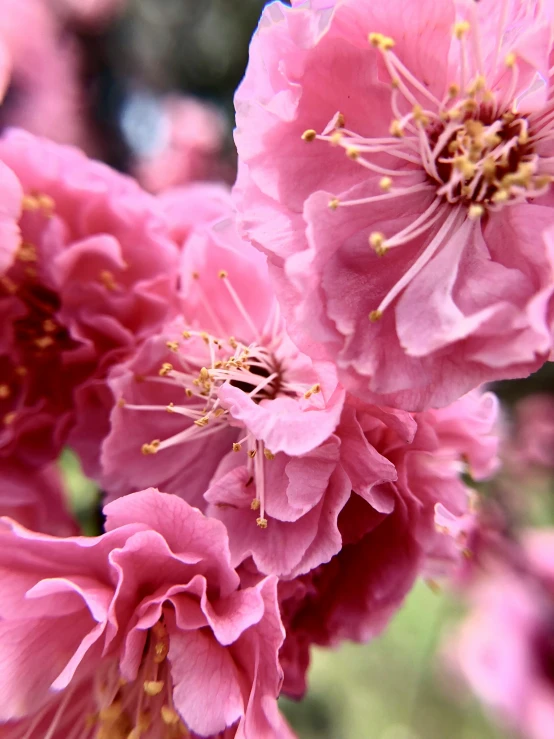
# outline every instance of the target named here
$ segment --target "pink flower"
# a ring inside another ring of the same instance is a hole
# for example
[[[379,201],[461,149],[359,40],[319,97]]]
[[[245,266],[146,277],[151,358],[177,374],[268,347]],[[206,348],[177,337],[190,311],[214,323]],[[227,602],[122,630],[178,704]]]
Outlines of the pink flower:
[[[8,723],[5,736],[22,737],[52,713],[52,700],[58,705],[48,736],[69,737],[71,733],[55,732],[57,722],[64,723],[64,713],[71,713],[74,698],[85,702],[86,709],[74,718],[79,727],[73,736],[167,738],[191,733],[210,738],[233,727],[229,735],[247,739],[292,737],[278,711],[276,701],[282,681],[277,656],[283,637],[276,599],[276,579],[266,578],[255,586],[238,590],[239,578],[230,566],[226,532],[221,523],[208,519],[176,497],[148,489],[106,506],[106,533],[100,537],[59,539],[35,534],[4,518],[0,563],[2,570],[1,609],[2,690],[1,719]],[[81,688],[95,685],[86,696]]]
[[[367,641],[380,633],[400,607],[418,575],[433,577],[455,574],[472,544],[469,535],[474,525],[471,510],[474,493],[460,478],[465,471],[480,480],[491,473],[497,464],[496,401],[493,395],[473,392],[449,408],[412,415],[405,412],[366,406],[355,410],[346,406],[337,434],[341,441],[341,457],[354,493],[340,512],[338,524],[343,548],[331,560],[292,582],[280,584],[281,609],[287,637],[280,656],[285,675],[284,691],[298,697],[304,692],[310,644],[333,645],[344,639]],[[437,508],[453,523],[448,528],[436,512]],[[386,479],[387,464],[396,474]]]
[[[509,451],[510,456],[509,463],[524,470],[529,468],[536,467],[554,471],[554,397],[544,394],[534,394],[518,402],[515,408],[515,426],[512,447]]]
[[[491,3],[393,0],[385,5],[365,0],[297,2],[292,10],[277,2],[267,6],[252,44],[248,71],[236,97],[239,174],[236,195],[246,237],[269,254],[292,338],[312,357],[333,357],[345,387],[361,397],[415,410],[445,405],[486,380],[526,376],[545,362],[552,348],[552,297],[554,258],[552,234],[544,230],[554,222],[549,187],[552,177],[552,102],[548,75],[554,58],[548,6],[498,0]]]
[[[14,262],[0,281],[0,314],[2,318],[0,408],[2,420],[0,443],[3,455],[16,454],[27,463],[37,464],[55,457],[73,423],[74,392],[93,377],[102,377],[110,365],[125,358],[137,345],[160,327],[171,309],[176,287],[177,249],[169,237],[166,222],[154,201],[130,180],[76,151],[13,130],[0,141],[0,160],[23,191],[23,213],[19,221],[21,236]],[[7,199],[5,209],[14,208]]]
[[[1,195],[0,218],[0,278],[11,266],[19,246],[20,240],[20,232],[18,224],[21,215],[23,194],[21,186],[17,178],[9,167],[0,162],[0,191]]]
[[[529,533],[526,541],[527,559],[523,568],[512,570],[507,566],[499,566],[474,589],[471,598],[473,608],[456,637],[448,646],[447,656],[451,669],[462,675],[479,699],[485,703],[500,722],[529,739],[547,739],[551,736],[554,719],[554,533],[551,529]]]
[[[184,246],[182,268],[182,316],[166,326],[160,335],[148,340],[131,361],[113,370],[109,383],[117,402],[111,417],[111,431],[104,444],[102,485],[112,497],[130,492],[138,483],[155,485],[179,495],[192,504],[205,508],[208,500],[211,514],[222,518],[233,533],[231,540],[233,563],[239,563],[253,547],[260,569],[270,574],[289,575],[304,572],[335,554],[341,548],[336,519],[350,492],[349,480],[337,467],[339,462],[339,441],[333,434],[341,415],[345,391],[338,385],[332,363],[314,362],[296,349],[287,335],[269,279],[265,257],[238,238],[232,218],[211,226],[197,229]]]
[[[177,95],[169,95],[160,102],[160,120],[152,148],[147,152],[138,156],[133,168],[133,173],[144,188],[153,192],[160,192],[169,188],[195,181],[208,179],[217,174],[219,160],[222,154],[226,126],[222,113],[215,107],[192,97],[185,97]]]
[[[80,79],[80,60],[77,46],[69,34],[63,34],[58,23],[43,0],[4,0],[2,6],[3,11],[0,22],[0,89],[7,90],[0,115],[1,128],[8,126],[19,126],[35,134],[48,137],[56,141],[85,147],[89,142],[89,133],[84,116],[86,105]]]
[[[29,470],[25,466],[0,461],[0,515],[8,516],[24,526],[34,531],[59,536],[69,536],[78,533],[78,527],[69,512],[60,471],[53,463],[37,471]]]

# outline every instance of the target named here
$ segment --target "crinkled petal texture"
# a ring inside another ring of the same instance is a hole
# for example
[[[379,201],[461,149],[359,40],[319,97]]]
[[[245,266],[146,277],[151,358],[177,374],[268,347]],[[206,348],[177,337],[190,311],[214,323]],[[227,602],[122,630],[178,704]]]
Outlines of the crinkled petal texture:
[[[333,645],[343,639],[365,641],[380,633],[400,606],[418,575],[431,576],[453,575],[460,568],[471,544],[468,536],[475,524],[471,510],[472,490],[462,480],[465,471],[481,479],[496,470],[498,441],[496,399],[489,393],[473,392],[448,408],[416,414],[364,404],[349,398],[336,434],[340,441],[341,468],[352,491],[339,513],[337,523],[341,544],[340,551],[327,562],[294,580],[280,583],[281,608],[287,636],[280,655],[285,673],[284,691],[298,698],[304,691],[310,644]],[[232,549],[235,511],[223,510],[219,517],[228,522]],[[259,565],[260,558],[252,548],[253,562]],[[287,547],[293,551],[294,542]]]
[[[63,718],[64,702],[93,680],[99,730],[140,729],[144,711],[149,711],[151,723],[143,735],[151,739],[164,736],[164,725],[177,724],[204,738],[229,729],[245,739],[291,736],[275,705],[282,680],[277,655],[284,635],[279,616],[275,578],[265,578],[252,587],[239,589],[239,577],[231,567],[226,532],[221,523],[209,519],[177,497],[150,489],[121,499],[106,506],[106,533],[100,537],[59,539],[33,533],[4,518],[1,533],[0,649],[3,663],[1,720],[14,722],[32,716],[37,722],[46,721],[55,695],[59,693],[60,711]]]
[[[451,671],[464,678],[471,689],[500,723],[530,739],[546,739],[551,735],[554,718],[554,655],[552,631],[552,609],[554,605],[554,532],[550,529],[530,531],[524,538],[524,554],[520,551],[518,562],[525,562],[526,572],[523,578],[520,570],[511,570],[508,561],[501,563],[492,571],[482,576],[470,595],[471,609],[469,615],[458,631],[445,645],[446,663]]]
[[[3,419],[1,439],[2,454],[17,454],[26,464],[40,463],[56,455],[74,422],[75,393],[89,382],[104,378],[110,365],[125,358],[167,319],[176,300],[178,250],[171,238],[167,222],[157,203],[129,179],[73,150],[13,129],[0,139],[0,154],[6,186],[13,181],[14,196],[4,198],[5,229],[10,212],[18,221],[21,237],[15,257],[0,286],[2,390],[0,394],[0,410]],[[84,456],[93,451],[91,438],[100,422],[75,435],[73,445],[88,444]],[[82,393],[83,414],[91,393]]]
[[[252,555],[261,572],[291,578],[329,560],[342,546],[336,520],[350,493],[350,482],[339,466],[339,440],[333,435],[341,419],[345,395],[332,362],[314,361],[298,350],[288,337],[272,287],[265,256],[238,237],[233,220],[229,217],[219,222],[196,227],[184,245],[181,268],[181,316],[165,326],[161,334],[148,340],[130,361],[113,369],[108,382],[116,402],[111,415],[111,428],[102,449],[102,485],[111,499],[130,492],[140,484],[149,484],[174,493],[202,509],[206,507],[229,528],[233,566]],[[266,522],[270,518],[267,530],[255,526]]]
[[[417,411],[446,405],[487,380],[526,376],[544,363],[552,348],[554,252],[552,248],[553,200],[545,191],[553,171],[550,133],[538,131],[550,114],[553,100],[544,94],[552,42],[546,8],[535,13],[524,3],[502,4],[495,10],[471,3],[394,0],[384,5],[367,0],[317,1],[295,3],[292,10],[277,2],[267,6],[251,46],[248,69],[236,97],[239,174],[235,192],[242,229],[250,240],[270,256],[275,284],[293,340],[310,356],[335,360],[341,382],[360,398]],[[450,170],[432,169],[427,155],[437,144],[441,110],[449,85],[460,80],[460,42],[451,31],[455,21],[469,18],[480,39],[468,38],[467,80],[473,79],[479,68],[473,48],[482,48],[482,64],[501,111],[509,111],[516,100],[531,117],[526,125],[537,132],[533,153],[520,152],[525,167],[529,159],[543,178],[532,192],[520,189],[505,208],[491,201],[492,194],[472,192],[486,215],[468,218],[468,204],[459,193],[446,192]],[[414,103],[434,120],[428,128],[407,128],[405,138],[390,137],[391,120],[414,116]],[[394,63],[389,53],[372,47],[366,38],[373,31],[394,38]],[[502,60],[512,52],[518,59],[517,74],[509,74]],[[391,92],[391,76],[401,78],[400,92]],[[320,133],[319,140],[302,141],[305,131]],[[387,248],[383,257],[376,248],[382,239]],[[340,111],[347,129],[335,122]],[[497,37],[501,43],[500,56],[496,52]]]

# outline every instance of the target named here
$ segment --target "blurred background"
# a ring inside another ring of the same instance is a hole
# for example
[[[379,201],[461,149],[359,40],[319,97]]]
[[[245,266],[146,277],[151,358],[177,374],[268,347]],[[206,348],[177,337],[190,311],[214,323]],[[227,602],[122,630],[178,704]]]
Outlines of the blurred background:
[[[237,162],[233,145],[233,93],[242,77],[248,57],[248,44],[265,2],[259,0],[2,0],[0,19],[0,43],[12,61],[4,105],[0,109],[0,127],[15,125],[85,149],[87,153],[137,177],[145,188],[153,192],[195,180],[222,180],[233,184]],[[442,669],[445,638],[465,613],[462,599],[428,582],[419,584],[384,636],[367,646],[346,645],[335,651],[314,651],[309,693],[301,704],[282,699],[283,708],[301,739],[490,739],[511,735],[488,721],[470,692]],[[554,524],[554,487],[552,469],[542,469],[519,481],[526,488],[517,490],[502,477],[482,492],[491,498],[508,489],[526,503],[515,507],[519,523]],[[99,492],[81,473],[76,458],[67,452],[62,461],[68,492],[86,532],[93,533],[98,530],[97,505]],[[553,373],[549,366],[527,381],[498,384],[508,422],[517,403],[533,392],[552,393]]]

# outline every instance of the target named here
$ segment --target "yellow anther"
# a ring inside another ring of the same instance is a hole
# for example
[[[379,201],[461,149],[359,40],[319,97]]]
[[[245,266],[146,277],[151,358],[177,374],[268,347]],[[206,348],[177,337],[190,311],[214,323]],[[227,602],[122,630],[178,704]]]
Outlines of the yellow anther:
[[[171,402],[166,406],[166,411],[169,413],[173,413],[174,411],[174,404],[175,403]]]
[[[492,201],[497,204],[501,204],[507,202],[509,199],[510,195],[508,191],[503,189],[499,189],[492,197]]]
[[[173,365],[167,362],[162,364],[162,366],[159,371],[159,375],[163,377],[169,375],[173,370]]]
[[[307,142],[311,142],[315,140],[317,133],[314,129],[309,129],[305,131],[304,132],[301,137],[303,141]]]
[[[499,145],[502,141],[501,137],[496,133],[489,134],[485,135],[484,140],[485,144],[490,148],[494,148]]]
[[[345,119],[344,115],[340,112],[338,112],[336,116],[335,122],[335,126],[338,128],[344,128],[345,124]]]
[[[393,90],[397,90],[400,86],[400,79],[397,77],[392,77],[391,80],[391,86]]]
[[[190,332],[186,330],[182,332],[182,335],[184,339],[189,339],[191,336]]]
[[[264,451],[264,455],[266,459],[270,461],[275,459],[275,456],[269,449],[265,448]]]
[[[31,195],[24,195],[22,201],[22,209],[26,211],[35,211],[41,207],[37,198]]]
[[[112,272],[108,270],[102,270],[99,275],[99,280],[104,286],[107,290],[112,291],[116,290],[117,284],[115,278]]]
[[[386,51],[392,49],[395,44],[394,40],[390,37],[384,35],[384,34],[372,32],[368,37],[369,43],[376,48],[382,51]]]
[[[40,208],[50,214],[52,213],[55,207],[55,203],[52,197],[48,195],[44,194],[39,194],[36,199]]]
[[[56,331],[58,327],[55,321],[51,319],[45,319],[42,324],[42,327],[44,331],[48,333],[52,333]]]
[[[216,418],[218,418],[222,416],[225,412],[226,411],[222,408],[218,408],[213,412],[213,416]]]
[[[166,344],[167,348],[174,352],[178,352],[179,346],[178,342],[174,341],[167,341]]]
[[[458,96],[460,91],[460,86],[456,83],[451,83],[448,88],[448,94],[450,98],[454,98]]]
[[[233,442],[232,447],[233,452],[240,452],[242,448],[241,444],[239,443],[234,443]]]
[[[469,22],[466,20],[460,21],[454,24],[453,29],[453,33],[456,38],[460,40],[468,33],[471,27]]]
[[[202,382],[206,382],[210,380],[210,375],[208,370],[206,367],[202,367],[199,374],[200,379]]]
[[[230,338],[229,336],[228,342],[231,347],[231,348],[235,349],[238,347],[238,343],[236,339],[232,336]]]
[[[161,442],[158,438],[149,443],[142,444],[141,451],[143,455],[152,455],[157,453]]]
[[[209,416],[204,416],[200,418],[195,420],[193,423],[199,427],[204,427],[209,424],[210,419]]]
[[[529,139],[529,134],[527,129],[522,128],[522,129],[518,137],[518,142],[520,145],[524,145],[528,143]]]
[[[391,123],[389,129],[390,134],[397,138],[403,138],[404,134],[401,124],[398,120],[394,119]]]
[[[477,75],[474,81],[468,86],[467,90],[467,94],[473,96],[480,92],[484,90],[486,85],[486,81],[483,75]]]
[[[168,706],[164,705],[161,709],[161,717],[163,721],[166,725],[174,725],[179,724],[180,720],[179,716],[176,711]]]
[[[46,349],[54,344],[54,339],[49,336],[43,336],[34,340],[33,344],[42,350]]]
[[[369,237],[369,242],[370,246],[374,249],[377,254],[381,256],[387,251],[386,243],[384,234],[380,232],[372,232]]]
[[[147,695],[152,696],[159,695],[162,691],[164,687],[164,681],[145,681],[143,685],[144,691]]]
[[[250,506],[253,511],[259,510],[260,506],[260,501],[258,498],[254,498],[256,499],[253,499]]]
[[[266,529],[268,524],[268,522],[266,518],[259,517],[256,521],[258,527],[262,529]]]
[[[358,148],[350,146],[345,149],[347,157],[352,160],[356,160],[360,157],[360,152]]]
[[[0,399],[4,400],[10,397],[11,393],[10,387],[6,384],[1,384],[0,387]]]
[[[467,112],[474,112],[478,110],[479,104],[475,99],[471,98],[467,98],[463,103],[463,109]]]
[[[254,449],[248,451],[248,455],[250,458],[254,458],[256,454],[256,450]]]
[[[382,191],[387,192],[391,189],[393,182],[392,177],[385,176],[380,179],[379,186]]]
[[[14,421],[16,417],[16,413],[17,412],[13,411],[4,415],[3,420],[4,425],[7,426],[11,425]]]
[[[436,595],[441,594],[442,590],[439,584],[434,580],[430,579],[425,579],[425,583],[434,594]]]
[[[199,272],[195,271],[194,270],[191,274],[191,275],[194,280],[198,280],[200,276]]]
[[[304,393],[304,397],[305,399],[309,399],[312,395],[319,393],[321,391],[321,387],[319,383],[315,383],[309,390]]]
[[[330,138],[330,142],[332,146],[337,146],[340,144],[344,137],[344,134],[340,131],[335,131],[331,134]]]
[[[335,198],[334,198],[329,201],[328,207],[333,211],[335,211],[339,208],[340,203],[339,199]]]
[[[228,275],[228,273],[224,270],[220,270],[218,273],[218,277],[221,279],[225,279]]]
[[[456,169],[463,175],[464,179],[470,179],[474,176],[476,168],[474,163],[471,162],[467,156],[462,155],[462,156],[455,157],[454,162],[453,162]]]
[[[201,332],[200,335],[205,344],[209,345],[210,341],[210,337],[208,333],[204,332]]]
[[[372,322],[376,322],[381,319],[383,314],[382,311],[376,310],[369,312],[369,320]]]
[[[22,242],[17,252],[16,257],[19,261],[26,262],[37,262],[37,252],[36,248],[33,244],[26,242]]]
[[[534,183],[535,188],[540,189],[547,186],[552,183],[553,179],[550,175],[540,175],[535,178]]]
[[[474,203],[469,207],[468,211],[468,215],[471,220],[477,220],[483,216],[485,211],[484,207],[482,205]]]
[[[185,393],[187,397],[188,398],[192,398],[194,394],[193,395],[193,391],[189,388],[187,388],[185,389]]]
[[[126,400],[122,397],[120,397],[117,402],[117,407],[121,408],[125,407],[126,403]]]
[[[513,68],[515,64],[517,59],[516,54],[512,51],[507,54],[505,58],[505,63],[508,68]]]
[[[415,121],[423,126],[427,126],[429,123],[429,118],[425,114],[422,107],[418,104],[413,106],[412,114]]]

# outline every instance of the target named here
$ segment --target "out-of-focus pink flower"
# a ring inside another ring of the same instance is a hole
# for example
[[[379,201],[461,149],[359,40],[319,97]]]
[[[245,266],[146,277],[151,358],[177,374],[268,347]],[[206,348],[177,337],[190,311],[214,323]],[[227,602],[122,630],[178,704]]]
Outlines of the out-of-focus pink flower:
[[[2,525],[0,555],[2,586],[0,594],[2,673],[1,719],[8,724],[2,728],[2,736],[20,737],[52,715],[52,700],[57,707],[48,735],[67,739],[72,733],[55,733],[58,720],[63,726],[65,713],[71,714],[73,697],[86,701],[82,687],[94,686],[88,693],[88,709],[75,718],[79,727],[74,736],[139,737],[150,739],[188,735],[213,737],[233,727],[228,736],[285,739],[292,736],[276,707],[282,678],[277,655],[284,636],[277,607],[276,578],[267,578],[250,588],[239,589],[240,580],[230,565],[226,531],[219,522],[208,519],[175,496],[148,489],[106,506],[106,534],[96,538],[77,537],[62,539],[35,534],[5,519]]]
[[[1,446],[3,456],[16,454],[27,463],[39,464],[56,456],[73,423],[74,391],[93,377],[102,377],[112,363],[126,358],[138,344],[161,326],[172,306],[177,282],[177,248],[170,238],[165,218],[154,200],[129,179],[85,157],[82,153],[14,130],[0,140],[0,161],[13,172],[23,190],[23,213],[19,222],[21,238],[13,265],[0,279],[0,314],[3,322],[0,337],[0,362],[2,382],[0,386]],[[89,426],[82,434],[87,437],[95,430]]]
[[[63,22],[69,21],[79,25],[96,27],[101,26],[109,22],[122,11],[126,3],[126,0],[42,0],[59,18]]]
[[[543,468],[550,471],[554,471],[554,397],[542,394],[536,394],[528,397],[518,402],[515,408],[514,436],[511,442],[509,452],[510,458],[508,462],[511,466],[515,466],[525,469],[536,467]]]
[[[252,550],[260,568],[267,573],[287,575],[307,570],[332,556],[341,548],[336,519],[351,490],[346,474],[335,470],[339,461],[339,441],[332,435],[340,419],[345,393],[338,383],[331,362],[314,362],[297,350],[288,337],[268,275],[265,257],[238,237],[232,217],[209,227],[197,229],[188,240],[182,254],[182,316],[166,326],[160,335],[147,341],[130,362],[114,369],[109,382],[117,402],[111,416],[111,432],[103,445],[103,486],[112,497],[130,492],[140,480],[178,494],[194,505],[205,507],[208,500],[211,514],[221,518],[230,529],[233,563],[238,563]]]
[[[550,739],[554,723],[554,532],[549,530],[531,532],[525,543],[527,555],[524,566],[512,570],[506,566],[502,566],[481,581],[472,594],[472,610],[456,636],[447,646],[447,658],[450,668],[463,676],[477,696],[493,713],[499,721],[528,739]]]
[[[3,0],[0,24],[0,86],[7,91],[0,113],[1,126],[20,126],[35,134],[47,137],[59,142],[86,147],[89,141],[89,134],[85,121],[85,102],[79,78],[80,59],[74,40],[67,34],[63,34],[56,20],[43,0]]]
[[[470,506],[474,493],[460,478],[465,471],[479,480],[492,473],[497,463],[496,400],[490,393],[481,395],[474,391],[449,408],[412,415],[404,412],[367,407],[350,416],[348,407],[336,432],[341,441],[341,456],[354,492],[340,513],[338,525],[342,540],[342,550],[328,562],[292,582],[280,584],[281,609],[287,634],[281,657],[285,673],[285,692],[299,697],[305,691],[305,676],[311,644],[333,645],[344,639],[366,641],[380,633],[401,605],[417,576],[434,577],[455,574],[472,544],[469,535],[474,524]],[[381,485],[375,475],[379,467],[386,471],[386,464],[397,472],[390,480],[381,472]],[[436,513],[438,507],[452,523],[448,528]]]
[[[22,210],[23,192],[19,181],[12,171],[2,163],[0,164],[0,278],[10,268],[20,244],[20,232],[18,224]]]
[[[552,65],[552,33],[548,5],[531,3],[397,0],[384,4],[365,0],[298,2],[292,10],[277,2],[268,5],[252,44],[248,69],[236,97],[239,176],[235,195],[247,237],[269,254],[292,338],[311,356],[336,359],[341,382],[360,397],[414,410],[443,406],[484,381],[528,375],[546,360],[552,348],[553,231],[543,232],[554,223],[550,185],[553,173],[552,102],[548,72]]]
[[[30,470],[20,465],[0,461],[0,515],[8,516],[27,528],[34,531],[59,536],[68,536],[78,533],[78,527],[69,512],[65,496],[61,474],[56,465],[51,464],[37,471]]]
[[[160,119],[155,140],[149,143],[148,152],[138,156],[133,168],[133,173],[144,188],[153,192],[158,192],[180,185],[217,176],[226,128],[223,116],[214,106],[194,98],[170,95],[161,101]]]

